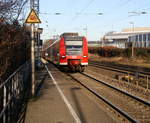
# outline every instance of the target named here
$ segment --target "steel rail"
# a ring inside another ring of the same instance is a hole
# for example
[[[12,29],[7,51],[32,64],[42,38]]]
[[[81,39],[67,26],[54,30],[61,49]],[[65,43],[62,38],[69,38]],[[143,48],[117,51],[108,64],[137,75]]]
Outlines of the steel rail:
[[[104,65],[94,64],[96,63],[92,64],[94,63],[91,64],[90,62],[89,66],[92,66],[104,69],[118,72],[124,73],[128,73],[130,71],[125,70],[121,70],[116,68],[109,67]]]
[[[109,66],[101,64],[97,62],[93,62],[93,61],[89,63],[91,64],[88,64],[93,66],[96,65],[94,66],[99,67],[110,70],[124,73],[132,72],[133,75],[136,71],[137,72],[144,75],[150,75],[150,73],[148,72],[141,71],[133,70],[132,70],[128,68],[123,68],[120,66],[121,67],[113,66]]]
[[[117,68],[112,66],[109,67],[109,65],[107,66],[96,63],[91,63],[91,65],[90,63],[91,67],[95,67],[100,69],[109,70],[107,71],[118,72],[115,74],[117,78],[114,79],[121,81],[120,80],[120,79],[124,81],[122,77],[129,76],[133,78],[133,82],[132,79],[130,84],[131,84],[135,83],[133,84],[139,87],[143,87],[142,88],[149,91],[150,85],[149,86],[150,82],[149,84],[150,78],[150,73],[146,73],[145,71],[145,74],[137,71],[136,72],[134,71],[129,71],[131,70],[127,71],[129,70],[124,70],[124,68],[119,68],[121,67]],[[129,77],[128,79],[125,80],[129,82],[130,81]]]
[[[99,80],[90,76],[89,75],[85,73],[80,73],[83,74],[85,76],[86,76],[92,79],[105,85],[111,88],[124,94],[142,103],[148,106],[150,106],[150,102],[148,102],[145,100],[139,97],[132,95],[129,93],[127,93],[127,92],[113,86],[112,85],[105,82],[101,80]]]
[[[85,85],[79,80],[74,77],[70,74],[68,74],[72,79],[76,81],[81,85],[92,93],[97,97],[101,99],[102,100],[111,107],[122,115],[130,121],[130,122],[134,123],[138,123],[140,122],[136,120],[128,114],[118,107],[113,104],[104,97],[103,96],[99,94],[95,91],[89,87]]]

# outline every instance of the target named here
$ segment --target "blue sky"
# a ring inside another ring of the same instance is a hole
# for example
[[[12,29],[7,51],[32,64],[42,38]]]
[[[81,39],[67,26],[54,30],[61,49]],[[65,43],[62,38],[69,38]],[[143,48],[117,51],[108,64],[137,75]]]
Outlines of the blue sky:
[[[114,30],[115,31],[120,31],[124,28],[127,28],[133,26],[128,22],[134,22],[135,27],[150,27],[150,0],[40,0],[40,18],[42,22],[43,23],[39,25],[44,29],[42,36],[43,39],[47,39],[52,38],[53,35],[59,35],[64,32],[77,32],[81,35],[86,35],[86,31],[84,30],[87,25],[87,34],[88,40],[99,40],[106,32]],[[129,16],[134,14],[132,14],[127,13],[132,11],[139,12],[145,11],[148,14],[139,15],[135,14],[132,16]],[[58,15],[55,15],[57,12],[62,14]],[[103,13],[102,15],[98,15],[97,13]]]

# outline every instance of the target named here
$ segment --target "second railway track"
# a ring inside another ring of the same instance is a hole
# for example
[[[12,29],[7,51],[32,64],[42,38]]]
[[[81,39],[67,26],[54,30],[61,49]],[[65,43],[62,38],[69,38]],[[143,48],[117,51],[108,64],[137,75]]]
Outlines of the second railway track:
[[[128,66],[129,67],[125,66],[122,66],[118,64],[118,66],[114,66],[109,64],[109,65],[102,64],[98,62],[95,62],[91,61],[90,64],[92,66],[99,67],[100,68],[109,70],[123,73],[129,73],[133,75],[137,74],[138,72],[139,76],[146,75],[150,75],[150,74],[147,69],[147,71],[142,70],[138,70],[137,66],[135,70],[135,68],[131,68]],[[149,70],[150,72],[150,69]]]
[[[90,61],[89,63],[92,65],[101,66],[99,67],[107,68],[111,70],[117,71],[121,72],[119,71],[124,72],[130,72],[134,73],[137,72],[144,75],[150,75],[149,70],[150,72],[150,68],[146,68],[137,66],[132,66],[119,64],[109,63],[105,64],[107,63],[103,63],[95,61]]]
[[[150,103],[143,100],[135,96],[131,95],[128,93],[120,90],[116,88],[111,86],[111,85],[106,84],[103,82],[94,78],[87,74],[83,73],[77,73],[75,74],[70,74],[68,75],[72,77],[71,78],[75,80],[95,95],[109,105],[115,110],[118,112],[131,122],[134,123],[150,123]]]
[[[148,71],[147,73],[148,69],[144,73],[143,69],[142,71],[129,68],[130,67],[125,68],[122,66],[116,67],[118,66],[109,65],[105,65],[98,63],[100,62],[95,62],[91,61],[90,64],[91,67],[94,67],[102,69],[109,71],[115,72],[115,79],[122,79],[123,81],[127,81],[134,84],[142,87],[148,89],[150,89],[150,74]]]

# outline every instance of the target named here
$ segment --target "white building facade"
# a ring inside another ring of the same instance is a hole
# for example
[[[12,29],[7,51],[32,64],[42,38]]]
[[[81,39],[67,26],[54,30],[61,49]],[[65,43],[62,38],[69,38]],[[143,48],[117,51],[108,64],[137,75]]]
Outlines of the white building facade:
[[[126,44],[135,42],[135,46],[140,47],[149,47],[150,31],[150,27],[136,27],[136,29],[135,27],[133,31],[133,28],[124,29],[122,32],[111,32],[104,35],[103,39],[103,43],[104,45],[102,46],[113,46],[119,48],[126,48],[129,46]]]

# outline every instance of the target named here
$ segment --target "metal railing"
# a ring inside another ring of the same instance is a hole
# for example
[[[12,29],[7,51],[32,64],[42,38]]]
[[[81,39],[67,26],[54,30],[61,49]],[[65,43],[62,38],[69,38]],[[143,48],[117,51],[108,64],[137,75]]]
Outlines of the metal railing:
[[[30,87],[30,83],[29,79],[30,73],[30,63],[28,60],[27,62],[18,68],[7,80],[0,84],[0,123],[16,123],[21,122],[21,120],[23,116],[23,108],[26,104],[25,102],[25,98],[27,94],[26,92],[27,92],[28,87]]]

